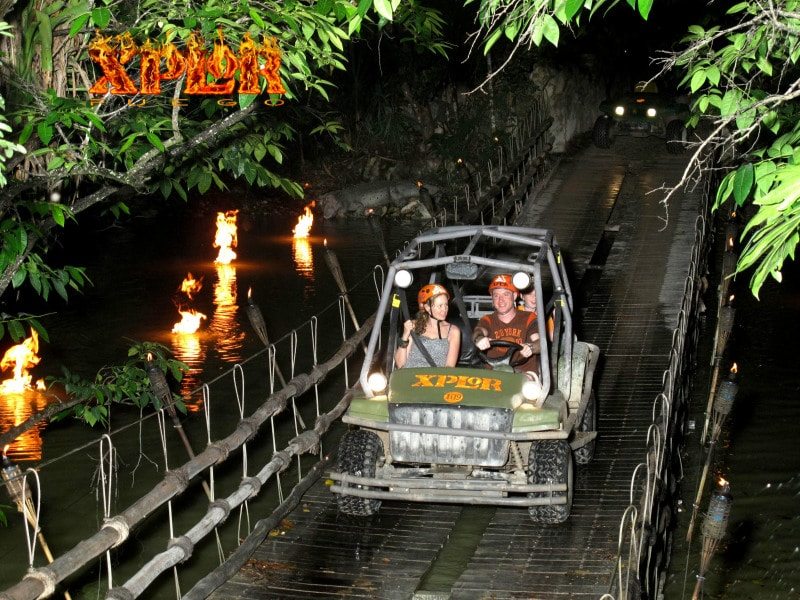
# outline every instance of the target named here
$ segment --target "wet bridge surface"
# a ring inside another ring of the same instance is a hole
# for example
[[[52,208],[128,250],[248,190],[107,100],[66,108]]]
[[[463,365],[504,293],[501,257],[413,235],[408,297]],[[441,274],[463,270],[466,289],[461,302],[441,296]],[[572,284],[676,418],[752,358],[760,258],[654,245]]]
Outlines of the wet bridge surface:
[[[221,598],[598,598],[608,591],[614,570],[620,519],[629,502],[630,479],[637,464],[644,460],[647,430],[652,420],[652,403],[660,391],[689,264],[701,191],[678,194],[671,199],[668,216],[660,202],[664,193],[648,192],[679,179],[687,158],[668,155],[659,140],[619,139],[611,150],[587,148],[561,160],[531,206],[526,206],[517,224],[553,228],[570,265],[580,338],[598,345],[603,355],[594,381],[599,407],[598,438],[594,461],[576,469],[573,513],[566,524],[551,527],[532,523],[524,509],[384,502],[379,514],[366,520],[338,516],[334,498],[321,481],[307,493],[297,510],[260,546],[245,567],[211,597]]]

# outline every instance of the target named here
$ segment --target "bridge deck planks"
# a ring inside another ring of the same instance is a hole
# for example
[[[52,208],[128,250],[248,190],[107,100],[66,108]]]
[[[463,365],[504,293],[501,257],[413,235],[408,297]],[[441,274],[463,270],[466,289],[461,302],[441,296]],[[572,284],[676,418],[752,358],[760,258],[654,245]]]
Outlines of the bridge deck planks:
[[[643,458],[653,402],[660,391],[689,260],[699,196],[679,194],[672,202],[670,221],[663,230],[663,211],[655,194],[644,193],[679,174],[683,161],[665,154],[659,143],[650,140],[620,140],[617,152],[589,149],[562,162],[533,206],[527,207],[517,224],[554,227],[572,273],[574,290],[607,226],[619,228],[599,279],[585,306],[577,306],[581,338],[600,345],[603,358],[595,381],[599,407],[599,437],[593,463],[577,469],[573,510],[569,522],[553,528],[531,523],[525,510],[498,507],[468,565],[451,589],[453,599],[498,598],[598,598],[608,589],[614,567],[619,522],[629,502],[630,476]],[[282,529],[263,543],[246,567],[216,593],[213,598],[409,598],[447,538],[461,510],[457,506],[385,502],[379,515],[368,521],[348,521],[337,515],[330,493],[320,483],[313,488]]]

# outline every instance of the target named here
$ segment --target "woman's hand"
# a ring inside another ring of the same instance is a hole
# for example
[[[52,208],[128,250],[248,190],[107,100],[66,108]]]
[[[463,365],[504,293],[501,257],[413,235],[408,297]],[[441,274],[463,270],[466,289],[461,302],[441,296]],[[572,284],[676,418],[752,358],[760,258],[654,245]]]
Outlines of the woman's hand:
[[[409,339],[415,323],[411,320],[406,320],[403,324],[403,332],[400,336],[405,340]]]

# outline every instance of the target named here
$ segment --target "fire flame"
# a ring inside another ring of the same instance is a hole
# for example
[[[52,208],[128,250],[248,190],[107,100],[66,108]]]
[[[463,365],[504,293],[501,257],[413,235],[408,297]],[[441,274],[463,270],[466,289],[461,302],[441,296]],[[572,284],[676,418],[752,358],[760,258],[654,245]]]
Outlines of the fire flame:
[[[313,224],[314,218],[313,214],[310,209],[315,206],[315,202],[313,201],[304,207],[304,212],[298,219],[298,221],[293,230],[293,238],[306,238],[309,236],[311,228]]]
[[[215,262],[221,264],[230,264],[237,256],[233,249],[237,247],[238,243],[237,232],[237,220],[238,210],[231,210],[224,213],[222,212],[217,213],[216,227],[217,227],[213,246],[220,249]]]
[[[181,292],[185,293],[187,297],[191,300],[193,299],[193,295],[199,292],[202,288],[202,277],[199,279],[195,279],[191,272],[189,272],[186,277],[181,284]]]
[[[720,476],[717,481],[719,487],[723,487],[729,484],[730,482],[722,477]]]
[[[38,364],[41,359],[37,355],[39,346],[37,330],[31,329],[31,336],[19,344],[11,347],[7,350],[0,361],[0,370],[12,369],[13,376],[0,382],[0,393],[21,393],[27,389],[32,389],[31,383],[32,377],[29,370]],[[37,384],[38,389],[42,389],[44,385],[40,380]]]
[[[185,334],[194,334],[199,328],[202,320],[207,319],[206,315],[192,309],[188,310],[178,310],[182,317],[181,321],[175,323],[172,329],[172,333]]]
[[[733,236],[732,236],[728,238],[728,245],[730,249],[732,249],[734,245],[734,240]]]
[[[736,362],[734,362],[730,370],[730,372],[734,374],[738,373],[738,366]]]
[[[728,304],[732,304],[733,301],[735,297],[735,295],[733,294],[729,296],[728,300]]]

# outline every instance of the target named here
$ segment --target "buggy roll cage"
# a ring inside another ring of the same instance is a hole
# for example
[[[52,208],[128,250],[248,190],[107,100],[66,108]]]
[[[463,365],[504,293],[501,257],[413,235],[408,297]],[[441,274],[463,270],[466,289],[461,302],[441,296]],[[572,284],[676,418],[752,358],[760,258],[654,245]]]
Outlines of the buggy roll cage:
[[[392,292],[397,289],[404,298],[404,291],[395,285],[395,275],[402,269],[412,272],[422,269],[441,269],[449,281],[478,279],[481,266],[493,273],[510,272],[524,272],[531,276],[538,303],[543,302],[542,281],[542,266],[546,265],[552,278],[553,291],[552,303],[537,312],[537,328],[543,347],[541,354],[542,386],[544,395],[549,395],[551,387],[551,364],[556,365],[555,376],[562,375],[561,381],[571,381],[573,333],[572,317],[573,299],[561,254],[552,231],[546,229],[493,225],[441,227],[429,230],[412,239],[390,264],[377,311],[375,324],[371,332],[359,378],[362,389],[368,398],[374,396],[368,384],[368,378],[375,365],[382,325],[391,303],[393,316],[390,320],[392,330],[396,328],[397,296]],[[531,249],[523,258],[490,258],[479,253],[488,247],[499,250]],[[551,309],[555,309],[555,325],[554,340],[550,342],[546,327],[547,315]],[[464,298],[457,286],[452,285],[454,298],[460,305],[461,318],[468,322],[468,315],[464,314]],[[396,331],[390,330],[386,349],[387,357],[394,355]],[[432,257],[425,257],[432,248],[425,248],[429,243],[433,247]],[[562,360],[567,361],[563,366],[558,363]]]

